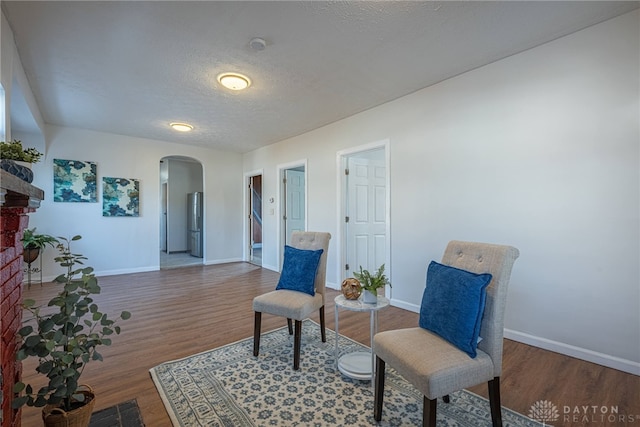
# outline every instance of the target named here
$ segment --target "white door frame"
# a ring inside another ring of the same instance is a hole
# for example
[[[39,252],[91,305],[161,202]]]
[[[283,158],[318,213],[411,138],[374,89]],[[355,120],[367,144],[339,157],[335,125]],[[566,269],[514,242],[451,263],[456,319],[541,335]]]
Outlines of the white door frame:
[[[277,197],[278,203],[276,204],[277,224],[277,258],[276,260],[279,272],[281,270],[284,245],[289,243],[285,242],[283,222],[284,208],[283,179],[285,175],[285,170],[300,167],[304,167],[305,180],[304,189],[305,187],[304,204],[305,218],[304,222],[306,231],[308,228],[308,159],[302,159],[277,165],[277,174],[278,178]]]
[[[249,216],[251,216],[249,198],[250,197],[249,190],[250,180],[252,177],[261,175],[262,179],[263,195],[264,193],[264,178],[263,169],[258,169],[253,171],[245,172],[243,180],[243,206],[244,204],[243,213],[244,211],[243,220],[243,261],[250,262],[250,256],[248,244],[251,240],[249,222]],[[263,235],[264,233],[264,225],[263,227]]]
[[[336,193],[338,198],[337,203],[337,243],[337,258],[339,262],[337,266],[336,276],[340,284],[345,278],[346,250],[345,251],[347,235],[345,227],[346,205],[345,207],[346,191],[346,181],[344,172],[346,167],[347,158],[355,154],[372,150],[383,149],[385,156],[386,180],[385,211],[386,219],[385,223],[387,240],[387,244],[385,250],[385,272],[388,278],[392,279],[391,250],[391,234],[390,225],[391,221],[390,212],[391,201],[390,170],[390,144],[388,139],[378,141],[343,150],[338,151],[336,160],[337,166],[337,189]],[[387,286],[385,290],[386,297],[391,298],[391,288]]]

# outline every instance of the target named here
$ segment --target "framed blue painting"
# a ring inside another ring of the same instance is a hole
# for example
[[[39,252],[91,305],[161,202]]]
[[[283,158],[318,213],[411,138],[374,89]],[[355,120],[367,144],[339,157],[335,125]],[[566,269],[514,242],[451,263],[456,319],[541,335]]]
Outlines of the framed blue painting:
[[[74,160],[54,159],[53,162],[54,186],[53,197],[54,202],[97,202],[97,166],[95,162]]]
[[[135,179],[103,177],[103,216],[108,217],[139,217],[139,180]]]

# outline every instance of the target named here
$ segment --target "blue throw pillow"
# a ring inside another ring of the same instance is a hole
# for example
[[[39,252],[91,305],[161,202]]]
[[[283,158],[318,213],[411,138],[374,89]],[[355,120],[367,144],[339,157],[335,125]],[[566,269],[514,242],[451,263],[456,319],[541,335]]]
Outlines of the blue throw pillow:
[[[282,272],[276,290],[284,289],[297,291],[306,293],[312,296],[315,296],[315,279],[320,259],[324,249],[314,250],[302,250],[285,245],[284,254],[284,260]]]
[[[448,266],[432,261],[427,270],[426,286],[423,296],[420,312],[419,326],[437,334],[466,353],[472,358],[476,357],[476,351],[486,299],[486,289],[492,278],[490,273],[478,274]]]

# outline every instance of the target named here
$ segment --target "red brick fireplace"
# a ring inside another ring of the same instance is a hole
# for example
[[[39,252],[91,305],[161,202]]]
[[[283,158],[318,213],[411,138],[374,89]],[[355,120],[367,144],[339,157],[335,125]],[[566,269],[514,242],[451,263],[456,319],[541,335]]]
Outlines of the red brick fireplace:
[[[23,250],[21,242],[23,231],[28,225],[29,219],[28,214],[36,210],[44,198],[44,192],[39,189],[0,169],[0,257],[2,261],[0,273],[0,327],[1,331],[0,350],[0,404],[2,408],[0,415],[0,423],[2,427],[19,427],[21,412],[12,410],[11,403],[13,395],[12,388],[15,381],[21,377],[21,364],[14,359],[18,347],[17,332],[21,326],[22,312],[21,308],[23,271],[22,266],[22,254]]]

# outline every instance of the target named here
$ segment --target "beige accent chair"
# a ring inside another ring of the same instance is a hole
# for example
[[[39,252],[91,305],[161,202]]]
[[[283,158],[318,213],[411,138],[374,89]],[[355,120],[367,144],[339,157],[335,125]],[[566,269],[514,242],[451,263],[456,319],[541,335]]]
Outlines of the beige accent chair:
[[[262,313],[266,313],[287,318],[287,322],[290,335],[294,335],[294,357],[293,366],[294,370],[299,370],[301,339],[302,320],[310,316],[315,310],[319,310],[321,336],[322,342],[326,342],[325,321],[325,297],[326,263],[329,243],[331,235],[325,232],[292,232],[290,246],[304,250],[314,250],[323,249],[316,274],[315,281],[315,296],[301,292],[281,289],[272,291],[254,298],[253,303],[253,309],[255,313],[254,324],[254,344],[253,355],[258,357],[259,351]],[[295,322],[295,333],[292,326],[292,318]]]
[[[502,365],[504,314],[507,293],[512,267],[519,254],[519,250],[511,246],[455,241],[450,241],[442,259],[442,264],[477,273],[492,273],[492,279],[487,288],[486,304],[482,320],[477,355],[474,359],[436,334],[420,327],[381,332],[375,335],[373,349],[376,355],[376,370],[374,408],[374,417],[377,422],[382,419],[385,369],[387,363],[419,390],[424,395],[423,426],[435,427],[437,398],[442,397],[448,403],[450,393],[488,381],[491,414],[494,427],[502,426],[499,381]]]

